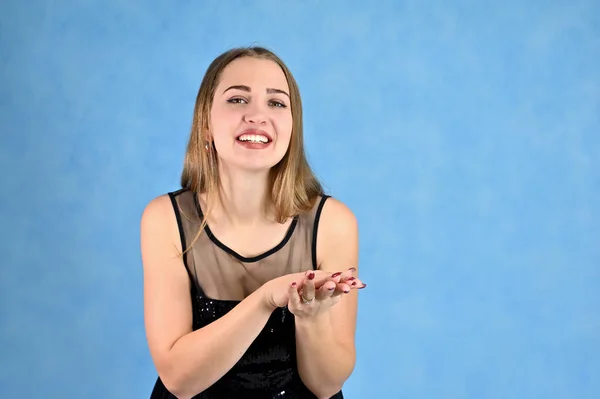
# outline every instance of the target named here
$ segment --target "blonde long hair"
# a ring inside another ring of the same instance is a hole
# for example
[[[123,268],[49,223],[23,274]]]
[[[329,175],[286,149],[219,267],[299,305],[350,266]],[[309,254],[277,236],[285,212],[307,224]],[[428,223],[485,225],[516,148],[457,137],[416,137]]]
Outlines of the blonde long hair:
[[[323,188],[310,167],[305,154],[303,134],[302,105],[298,86],[291,72],[282,60],[270,50],[262,47],[242,47],[232,49],[221,54],[210,64],[201,83],[196,99],[191,130],[184,161],[184,165],[181,177],[181,187],[190,189],[193,193],[206,195],[207,210],[198,235],[200,235],[213,204],[219,198],[220,184],[217,155],[210,139],[210,115],[214,94],[224,68],[233,60],[243,57],[252,57],[274,61],[280,66],[286,78],[290,90],[291,110],[293,121],[291,138],[289,148],[280,162],[272,168],[269,174],[270,199],[276,220],[281,224],[289,218],[311,209],[317,197],[323,194]]]

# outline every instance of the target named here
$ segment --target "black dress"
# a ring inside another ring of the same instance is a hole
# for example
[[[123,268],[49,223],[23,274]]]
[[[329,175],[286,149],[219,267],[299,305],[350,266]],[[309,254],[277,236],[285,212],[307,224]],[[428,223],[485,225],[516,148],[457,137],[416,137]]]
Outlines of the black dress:
[[[193,311],[193,329],[197,330],[222,317],[235,307],[246,295],[271,278],[316,267],[316,232],[321,209],[327,197],[326,196],[315,204],[313,211],[294,219],[286,235],[278,246],[262,254],[251,258],[243,257],[222,243],[213,235],[208,226],[184,259],[192,284],[191,294]],[[294,315],[286,308],[278,308],[272,314],[263,329],[238,362],[220,379],[204,391],[196,395],[193,399],[260,399],[264,398],[299,399],[316,399],[315,395],[305,386],[299,377],[296,360]],[[201,208],[196,196],[184,189],[170,194],[177,218],[183,247],[186,248],[186,236],[194,235],[200,225]],[[150,399],[175,399],[158,377]],[[343,399],[341,391],[331,398]],[[215,299],[224,297],[233,299]]]

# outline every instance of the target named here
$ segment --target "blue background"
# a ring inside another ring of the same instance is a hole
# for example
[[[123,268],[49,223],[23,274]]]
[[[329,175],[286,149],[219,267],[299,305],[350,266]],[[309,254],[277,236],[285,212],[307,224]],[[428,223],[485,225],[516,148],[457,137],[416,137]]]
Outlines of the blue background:
[[[339,1],[276,2],[272,1],[3,1],[0,7],[0,168],[2,176],[0,203],[0,397],[97,398],[147,398],[156,376],[146,345],[142,309],[142,271],[139,252],[139,217],[148,200],[177,187],[197,89],[208,63],[223,50],[240,45],[263,44],[280,54],[297,77],[305,106],[305,132],[310,161],[330,192],[354,209],[361,226],[361,277],[370,285],[361,295],[357,368],[345,387],[346,398],[598,398],[600,385],[600,4],[596,1],[379,1],[375,3]]]

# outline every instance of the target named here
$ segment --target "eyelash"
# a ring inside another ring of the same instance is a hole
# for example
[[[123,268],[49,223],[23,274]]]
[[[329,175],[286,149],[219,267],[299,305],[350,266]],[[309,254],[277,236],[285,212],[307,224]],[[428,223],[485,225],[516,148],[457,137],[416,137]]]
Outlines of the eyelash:
[[[272,100],[269,102],[276,105],[273,106],[280,108],[287,108],[287,105],[279,101]],[[229,103],[234,104],[238,104],[240,103],[236,101],[246,101],[245,99],[235,97],[237,98],[232,98],[226,101]]]

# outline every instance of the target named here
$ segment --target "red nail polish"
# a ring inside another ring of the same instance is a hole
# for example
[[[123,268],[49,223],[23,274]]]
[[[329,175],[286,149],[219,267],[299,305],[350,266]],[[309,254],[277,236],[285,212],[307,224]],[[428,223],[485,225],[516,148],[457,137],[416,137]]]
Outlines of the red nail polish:
[[[347,294],[351,291],[349,290],[344,290],[343,292]]]
[[[355,277],[351,277],[347,279],[347,281],[351,281],[355,280]]]
[[[310,272],[308,276],[309,281],[310,280],[313,280],[315,276],[315,273],[314,272]]]
[[[342,274],[340,273],[342,272],[338,272],[333,274],[332,273],[331,278],[334,278]]]
[[[336,287],[332,287],[328,288],[329,291],[333,291],[335,288]]]
[[[293,287],[297,286],[296,285],[296,282],[292,282],[291,285]]]
[[[357,282],[352,282],[351,285],[353,286],[357,285]]]

